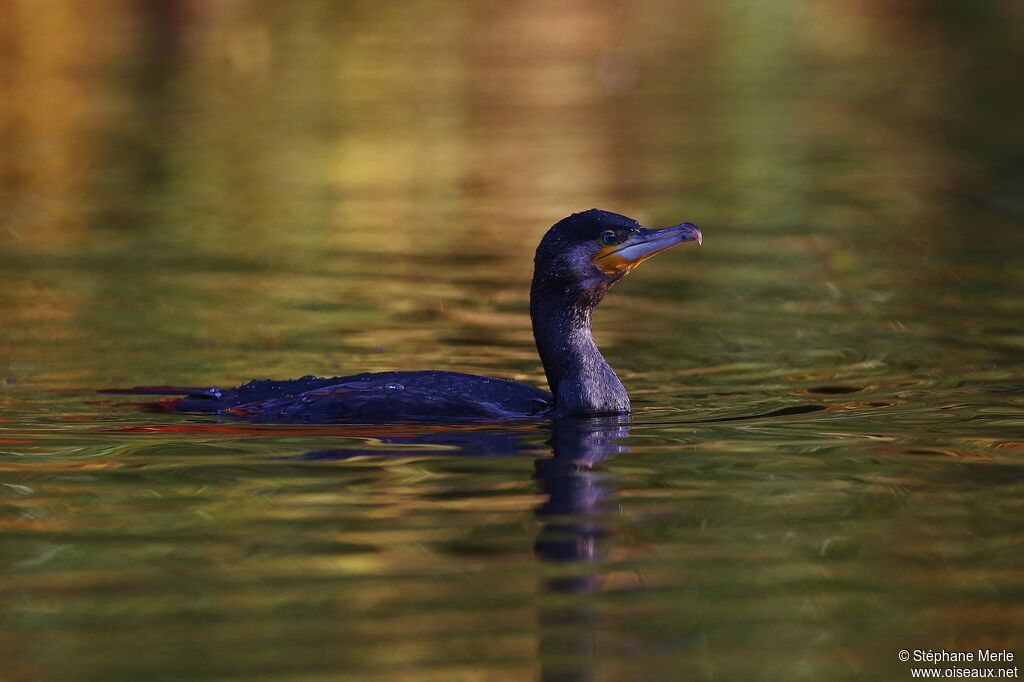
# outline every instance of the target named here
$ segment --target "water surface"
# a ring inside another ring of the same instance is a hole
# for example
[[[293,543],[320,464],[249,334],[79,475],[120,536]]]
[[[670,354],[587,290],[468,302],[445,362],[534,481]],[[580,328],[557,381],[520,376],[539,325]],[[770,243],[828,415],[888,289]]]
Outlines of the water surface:
[[[1020,649],[1024,612],[1024,277],[1020,56],[1020,10],[1012,3],[744,3],[447,3],[164,3],[160,12],[117,0],[96,5],[9,3],[0,59],[0,276],[0,677],[6,680],[909,679],[898,649]],[[629,214],[652,226],[697,221],[706,242],[659,256],[618,286],[595,316],[596,337],[633,397],[632,421],[451,426],[269,425],[140,411],[95,396],[96,387],[155,383],[229,385],[255,378],[425,367],[484,373],[544,385],[526,312],[533,248],[557,218],[592,205]]]

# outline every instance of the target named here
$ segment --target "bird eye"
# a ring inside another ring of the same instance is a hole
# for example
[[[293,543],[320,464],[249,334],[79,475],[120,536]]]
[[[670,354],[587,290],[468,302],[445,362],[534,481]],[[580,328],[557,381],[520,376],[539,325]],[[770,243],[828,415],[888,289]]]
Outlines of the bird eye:
[[[607,230],[602,233],[600,237],[600,242],[605,245],[608,246],[614,245],[618,240],[617,234],[611,230]]]

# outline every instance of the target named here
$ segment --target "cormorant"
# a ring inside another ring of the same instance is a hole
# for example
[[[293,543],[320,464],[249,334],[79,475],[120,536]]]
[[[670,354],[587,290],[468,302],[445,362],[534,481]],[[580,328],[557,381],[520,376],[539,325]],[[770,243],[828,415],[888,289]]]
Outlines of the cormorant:
[[[591,334],[591,314],[612,286],[649,257],[685,241],[703,241],[699,227],[689,222],[662,229],[647,229],[631,218],[594,208],[566,217],[550,228],[537,247],[530,299],[530,312],[536,345],[551,391],[507,380],[447,371],[393,371],[326,378],[311,376],[286,381],[258,380],[230,389],[165,386],[146,386],[102,391],[112,393],[184,396],[150,405],[182,412],[227,413],[257,421],[368,421],[482,419],[504,419],[528,417],[574,417],[630,413],[628,393],[598,349]]]

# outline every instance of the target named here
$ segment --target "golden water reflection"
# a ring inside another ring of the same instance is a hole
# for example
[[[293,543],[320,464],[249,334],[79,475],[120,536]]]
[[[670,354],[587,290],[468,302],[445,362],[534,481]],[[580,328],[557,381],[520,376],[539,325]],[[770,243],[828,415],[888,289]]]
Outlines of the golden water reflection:
[[[2,674],[12,679],[137,678],[174,670],[183,678],[249,676],[310,679],[391,668],[416,679],[493,679],[605,673],[608,679],[751,676],[858,679],[900,674],[892,647],[1013,647],[1022,628],[1018,583],[1024,285],[1021,181],[1020,4],[852,0],[790,2],[271,2],[7,1],[0,5],[0,485]],[[91,400],[98,385],[229,383],[261,377],[426,367],[478,371],[543,384],[526,310],[532,255],[539,236],[557,218],[592,205],[630,214],[653,226],[692,220],[705,228],[705,246],[654,260],[612,293],[596,317],[597,336],[638,409],[619,452],[561,477],[546,426],[501,435],[501,454],[414,436],[392,457],[396,434],[265,428],[140,413]],[[545,547],[578,553],[563,564],[544,560]],[[338,461],[302,459],[323,449],[344,453]],[[577,506],[558,510],[558,484]]]

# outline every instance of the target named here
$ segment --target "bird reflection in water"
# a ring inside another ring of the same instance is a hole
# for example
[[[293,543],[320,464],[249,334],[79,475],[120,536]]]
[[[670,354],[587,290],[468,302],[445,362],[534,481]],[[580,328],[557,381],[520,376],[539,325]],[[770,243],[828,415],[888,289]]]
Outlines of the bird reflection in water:
[[[601,520],[615,494],[610,477],[601,467],[610,458],[627,453],[629,448],[621,442],[629,435],[629,419],[627,415],[604,417],[553,420],[549,442],[553,455],[535,460],[535,478],[546,499],[534,512],[541,522],[534,544],[535,556],[549,567],[543,588],[545,594],[584,596],[599,590],[601,582],[601,539],[610,531]],[[598,613],[589,599],[557,599],[541,607],[539,614],[539,654],[542,664],[542,680],[588,680],[596,677]],[[490,456],[510,456],[538,449],[528,441],[534,430],[486,428],[477,430],[442,429],[375,438],[380,445],[363,449],[324,450],[307,453],[305,459],[346,459],[357,456],[411,456],[410,445],[446,446],[455,455]]]
[[[535,465],[536,477],[548,500],[537,509],[537,515],[545,520],[535,543],[535,554],[542,560],[548,562],[592,562],[599,559],[597,541],[605,532],[599,521],[600,512],[610,494],[607,477],[599,466],[610,457],[627,452],[628,448],[619,441],[629,434],[628,420],[623,416],[577,420],[560,420],[555,423],[551,441],[554,456],[537,460]],[[597,576],[586,573],[571,577],[553,578],[549,585],[551,590],[561,592],[591,591],[597,587]]]
[[[546,581],[546,593],[586,595],[599,590],[602,576],[599,564],[603,557],[599,541],[610,531],[601,520],[615,493],[610,478],[601,465],[611,457],[628,453],[628,447],[620,441],[629,435],[629,422],[626,416],[570,420],[556,420],[550,442],[554,456],[535,460],[536,478],[548,498],[535,512],[543,521],[534,545],[537,558],[553,565],[555,576]],[[542,663],[542,680],[588,680],[597,678],[597,631],[600,619],[594,604],[588,599],[557,600],[550,606],[542,606],[539,614],[540,646],[539,656]]]

